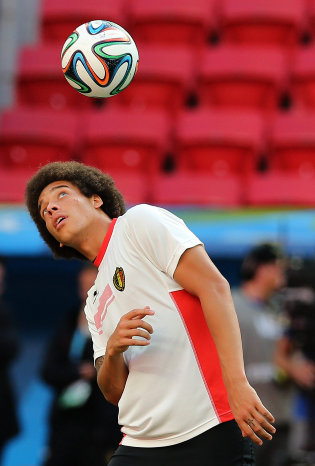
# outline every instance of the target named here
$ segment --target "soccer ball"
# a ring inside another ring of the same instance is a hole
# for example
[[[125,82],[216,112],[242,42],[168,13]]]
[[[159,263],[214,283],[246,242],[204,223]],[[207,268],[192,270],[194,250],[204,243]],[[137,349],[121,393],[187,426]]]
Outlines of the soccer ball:
[[[135,43],[127,31],[120,26],[112,22],[103,20],[95,20],[81,25],[68,37],[63,46],[61,54],[62,68],[66,79],[72,87],[82,94],[90,97],[105,98],[113,96],[119,93],[128,86],[134,77],[138,66],[139,56],[137,48]]]

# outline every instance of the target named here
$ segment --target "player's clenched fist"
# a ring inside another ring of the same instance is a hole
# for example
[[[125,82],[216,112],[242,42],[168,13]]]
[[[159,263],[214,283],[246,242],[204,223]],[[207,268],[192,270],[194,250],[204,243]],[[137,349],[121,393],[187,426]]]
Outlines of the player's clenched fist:
[[[144,317],[148,315],[154,315],[154,312],[148,306],[143,309],[135,309],[122,316],[115,330],[108,341],[107,348],[107,352],[109,356],[113,356],[118,353],[122,353],[127,350],[129,346],[147,346],[150,342],[152,332],[153,334],[153,329],[150,324],[143,320]],[[136,337],[141,337],[140,339]]]

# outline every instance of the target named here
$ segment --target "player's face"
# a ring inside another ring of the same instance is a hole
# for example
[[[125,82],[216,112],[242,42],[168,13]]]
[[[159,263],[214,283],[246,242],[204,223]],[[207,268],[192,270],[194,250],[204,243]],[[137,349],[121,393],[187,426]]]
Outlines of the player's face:
[[[87,235],[87,231],[91,217],[95,212],[95,197],[88,198],[82,194],[76,186],[67,181],[56,181],[46,186],[41,193],[39,197],[38,204],[39,212],[45,223],[48,230],[57,241],[63,244],[74,247],[79,242],[84,240],[84,235]]]

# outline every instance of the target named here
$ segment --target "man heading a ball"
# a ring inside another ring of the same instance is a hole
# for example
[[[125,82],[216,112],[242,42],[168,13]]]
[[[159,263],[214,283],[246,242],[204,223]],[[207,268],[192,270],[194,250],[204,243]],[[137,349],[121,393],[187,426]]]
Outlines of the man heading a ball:
[[[263,439],[270,439],[275,430],[272,424],[274,420],[246,379],[244,368],[240,333],[228,283],[213,264],[200,241],[178,217],[163,209],[147,205],[138,205],[125,212],[124,202],[112,179],[97,169],[75,162],[55,162],[42,167],[27,184],[26,198],[28,209],[43,238],[57,257],[69,258],[74,257],[92,261],[98,268],[98,274],[94,285],[88,293],[85,311],[93,341],[95,363],[98,373],[98,384],[105,397],[111,402],[119,405],[119,419],[124,437],[110,462],[110,466],[187,466],[254,465],[252,441],[260,445]]]

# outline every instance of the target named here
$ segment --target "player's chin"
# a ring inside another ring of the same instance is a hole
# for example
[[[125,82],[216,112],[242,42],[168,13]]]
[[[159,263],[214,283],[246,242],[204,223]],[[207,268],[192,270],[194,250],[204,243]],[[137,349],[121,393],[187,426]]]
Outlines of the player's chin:
[[[51,233],[57,242],[61,243],[66,246],[68,246],[71,242],[71,240],[73,236],[69,231],[68,233],[65,229],[59,230],[60,231],[55,230],[52,232]]]

